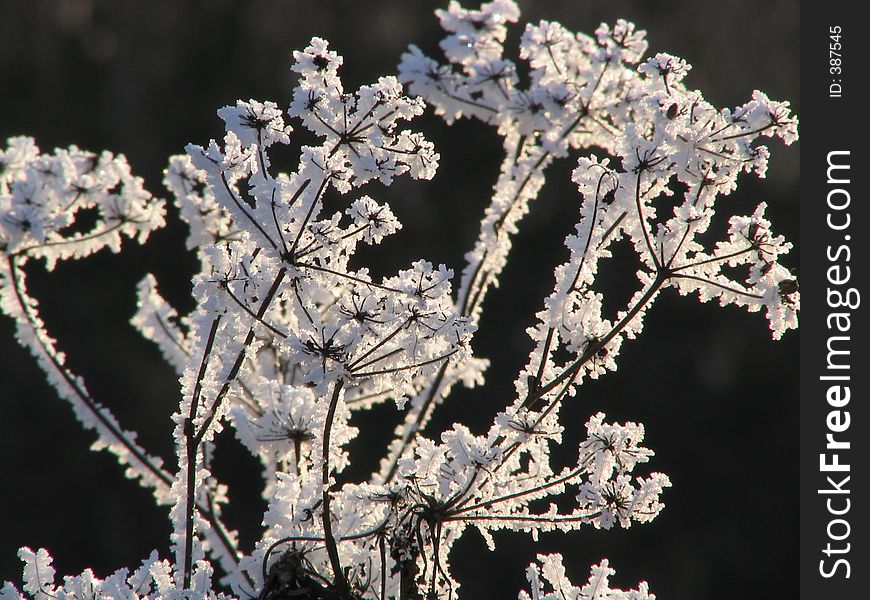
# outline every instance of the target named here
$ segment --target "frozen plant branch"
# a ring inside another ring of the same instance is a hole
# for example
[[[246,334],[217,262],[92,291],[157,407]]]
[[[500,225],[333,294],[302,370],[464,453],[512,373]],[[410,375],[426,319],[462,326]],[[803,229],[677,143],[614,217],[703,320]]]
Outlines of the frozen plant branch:
[[[86,427],[161,504],[170,505],[170,558],[153,553],[135,572],[123,569],[103,580],[88,571],[57,584],[48,551],[23,548],[24,586],[5,585],[0,598],[289,598],[408,600],[457,597],[461,588],[451,572],[450,551],[469,526],[479,531],[492,549],[496,530],[541,534],[647,523],[659,515],[670,479],[660,472],[635,472],[652,458],[641,423],[609,423],[599,411],[588,419],[575,464],[559,466],[550,457],[565,431],[559,408],[575,398],[582,381],[616,370],[622,345],[640,335],[649,307],[672,288],[679,294],[765,311],[774,339],[796,326],[800,300],[797,280],[781,262],[792,246],[772,230],[762,203],[751,215],[727,217],[716,201],[732,192],[743,175],[765,176],[768,154],[764,138],[797,139],[797,121],[785,104],[756,91],[749,102],[734,109],[717,109],[683,83],[690,65],[663,52],[647,58],[645,34],[627,21],[601,26],[589,37],[548,21],[526,26],[518,54],[530,67],[525,82],[503,50],[508,25],[520,17],[512,0],[496,0],[471,11],[454,2],[436,13],[444,30],[443,59],[430,58],[413,45],[402,57],[398,75],[346,92],[338,73],[343,60],[319,37],[293,56],[298,81],[286,112],[272,101],[247,100],[218,110],[226,134],[169,161],[164,180],[190,230],[187,247],[200,259],[192,290],[197,308],[184,316],[161,297],[151,274],[140,283],[134,326],[157,346],[181,380],[181,400],[173,418],[177,465],[172,471],[142,448],[67,367],[27,291],[23,268],[33,259],[44,259],[49,269],[59,260],[83,258],[105,247],[117,252],[124,236],[142,241],[164,222],[164,203],[147,193],[121,157],[70,149],[42,155],[29,138],[12,138],[0,156],[0,307],[16,321],[18,337]],[[511,254],[512,240],[542,187],[550,165],[570,158],[579,199],[576,229],[565,241],[568,257],[554,269],[554,284],[528,331],[533,349],[515,380],[515,392],[481,435],[458,422],[433,439],[424,428],[456,385],[482,386],[489,361],[473,355],[473,341],[489,290],[497,285]],[[404,127],[429,105],[450,124],[466,116],[496,127],[506,154],[455,291],[452,269],[420,259],[379,280],[353,259],[360,245],[374,246],[402,229],[390,206],[364,194],[405,175],[424,180],[433,177],[440,157],[422,133]],[[212,473],[211,458],[223,428],[229,427],[262,468],[263,530],[251,552],[244,552],[220,518],[229,492]],[[580,588],[569,581],[560,555],[541,556],[529,567],[523,599],[652,598],[645,582],[629,592],[609,588],[610,564],[602,559]],[[355,414],[391,399],[405,415],[368,482],[347,481]],[[635,257],[614,267],[637,284],[630,300],[608,317],[597,278],[619,240],[630,241]],[[276,172],[272,155],[295,135],[287,116],[317,139],[300,150],[295,172]],[[726,238],[712,243],[703,235],[716,219],[729,219]],[[97,223],[85,232],[75,216],[91,210]],[[343,208],[328,214],[325,199]]]

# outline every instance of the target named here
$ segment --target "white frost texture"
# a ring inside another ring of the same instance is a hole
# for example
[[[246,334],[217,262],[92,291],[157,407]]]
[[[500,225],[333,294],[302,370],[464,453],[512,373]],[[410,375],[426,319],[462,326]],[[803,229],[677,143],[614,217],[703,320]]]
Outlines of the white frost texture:
[[[494,0],[472,11],[454,1],[436,13],[445,34],[438,59],[411,45],[396,73],[354,90],[345,89],[339,72],[343,59],[320,37],[293,55],[294,84],[287,107],[271,101],[242,100],[218,110],[224,133],[169,160],[164,182],[190,231],[187,245],[200,264],[193,281],[194,310],[186,315],[166,302],[151,274],[140,283],[133,325],[157,346],[180,379],[180,399],[173,420],[177,464],[163,465],[89,392],[85,381],[70,370],[27,287],[26,264],[42,259],[48,267],[106,249],[118,253],[125,238],[142,244],[165,220],[164,202],[148,193],[122,156],[70,148],[43,154],[29,137],[11,138],[0,154],[0,307],[16,324],[17,336],[96,440],[167,509],[173,530],[165,553],[101,579],[90,571],[57,580],[48,551],[22,548],[23,583],[3,586],[0,598],[75,599],[289,598],[407,600],[460,598],[462,590],[451,568],[451,550],[467,529],[475,529],[493,549],[497,530],[528,534],[642,526],[662,512],[670,479],[649,467],[655,453],[644,445],[644,425],[610,420],[591,406],[583,440],[567,466],[550,459],[565,430],[579,427],[559,417],[582,383],[616,370],[623,346],[641,334],[650,306],[663,295],[692,297],[765,313],[773,339],[798,326],[800,289],[785,260],[793,246],[773,230],[762,203],[752,214],[733,216],[722,207],[741,177],[765,176],[769,141],[795,142],[798,125],[788,106],[756,90],[741,107],[717,108],[684,83],[691,66],[675,55],[647,53],[646,33],[622,19],[585,35],[548,21],[526,25],[519,46],[522,69],[503,53],[508,27],[521,16],[513,0]],[[483,386],[489,361],[473,354],[473,342],[489,290],[498,284],[523,217],[541,191],[549,166],[565,158],[571,161],[579,211],[550,292],[527,321],[531,353],[515,380],[515,390],[479,433],[460,422],[431,438],[424,427],[455,386]],[[396,271],[377,278],[355,254],[402,232],[402,224],[377,192],[400,178],[432,179],[441,157],[413,122],[429,107],[448,124],[474,118],[494,128],[506,153],[476,240],[457,269],[409,256]],[[252,552],[244,553],[223,517],[230,493],[210,470],[217,433],[227,427],[262,466],[263,529]],[[539,555],[529,568],[521,600],[646,600],[654,598],[644,581],[628,592],[609,587],[610,563],[564,566],[561,555]],[[377,469],[362,483],[346,480],[357,414],[383,402],[403,415]],[[604,295],[595,284],[617,241],[628,241],[635,259],[618,265],[634,286],[626,304],[603,315]],[[272,164],[276,147],[292,145],[299,129],[308,130],[293,173],[278,172]],[[566,572],[590,574],[576,585]],[[93,225],[74,227],[83,213]]]

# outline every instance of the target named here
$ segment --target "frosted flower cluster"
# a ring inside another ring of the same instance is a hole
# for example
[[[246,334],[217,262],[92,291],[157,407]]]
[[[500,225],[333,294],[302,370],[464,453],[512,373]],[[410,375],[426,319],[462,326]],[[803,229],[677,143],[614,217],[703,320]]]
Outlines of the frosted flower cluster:
[[[74,146],[48,155],[42,154],[31,138],[17,137],[8,140],[6,149],[0,150],[0,249],[5,257],[14,257],[22,263],[31,258],[44,258],[49,270],[60,260],[83,258],[106,247],[115,252],[120,251],[122,237],[134,238],[141,244],[153,230],[164,225],[165,212],[162,201],[154,199],[143,188],[142,180],[132,174],[125,158],[106,152],[99,154],[84,151]],[[89,212],[95,222],[87,228],[75,226],[76,218]]]
[[[121,157],[72,149],[42,155],[29,138],[12,138],[0,155],[0,307],[17,323],[18,335],[86,427],[96,430],[98,448],[106,448],[168,508],[173,529],[167,558],[152,553],[139,567],[100,579],[90,571],[56,582],[48,551],[23,548],[24,585],[5,584],[0,598],[254,598],[411,599],[459,597],[462,588],[449,569],[451,548],[469,527],[478,530],[493,550],[495,530],[529,533],[632,526],[653,520],[663,508],[668,476],[645,468],[655,453],[644,445],[644,425],[591,415],[572,465],[557,465],[550,455],[566,431],[558,410],[583,381],[616,369],[621,346],[640,334],[648,307],[667,290],[766,313],[774,339],[798,325],[799,293],[796,279],[781,261],[792,247],[765,219],[763,203],[752,215],[730,217],[726,238],[711,242],[703,236],[742,175],[764,176],[769,156],[763,138],[797,139],[797,121],[787,106],[755,91],[747,104],[718,110],[683,83],[691,65],[666,53],[647,57],[646,34],[627,21],[601,25],[590,37],[548,21],[527,25],[518,52],[530,70],[525,84],[503,48],[508,26],[520,18],[512,0],[496,0],[469,11],[454,1],[436,13],[444,30],[443,59],[430,58],[414,45],[402,57],[398,75],[346,92],[339,75],[342,58],[319,37],[293,56],[297,81],[288,107],[252,99],[219,109],[225,135],[170,159],[164,181],[190,231],[187,244],[200,260],[192,289],[197,308],[185,315],[164,301],[151,274],[139,284],[134,327],[157,345],[180,379],[181,401],[173,417],[177,464],[169,468],[149,455],[67,367],[28,293],[22,269],[30,259],[78,259],[105,247],[118,252],[123,236],[142,241],[164,221],[164,204],[144,190]],[[567,259],[554,269],[554,285],[528,331],[533,348],[510,397],[482,433],[459,423],[432,437],[424,428],[455,385],[481,386],[490,361],[473,355],[473,341],[488,290],[499,282],[522,218],[531,208],[552,163],[572,156],[579,209],[575,231],[565,241]],[[389,206],[369,194],[403,176],[426,180],[434,175],[440,155],[410,123],[430,105],[449,124],[462,118],[475,118],[498,129],[506,156],[457,285],[451,268],[419,259],[380,279],[353,259],[359,246],[376,246],[403,227]],[[229,491],[210,469],[217,435],[227,426],[262,466],[263,532],[251,553],[241,551],[236,533],[222,519]],[[572,584],[560,555],[540,555],[528,569],[523,600],[616,598],[630,600],[654,599],[645,582],[628,592],[610,588],[608,560],[592,566],[586,583]],[[354,414],[388,400],[405,414],[377,469],[366,482],[350,482],[342,475],[354,459],[347,446],[358,435]],[[630,240],[637,259],[618,268],[636,278],[636,291],[625,306],[606,316],[596,278],[620,238]],[[294,127],[306,128],[317,142],[302,147],[293,173],[277,172],[271,152],[294,141]],[[94,213],[97,224],[82,230],[76,215]]]

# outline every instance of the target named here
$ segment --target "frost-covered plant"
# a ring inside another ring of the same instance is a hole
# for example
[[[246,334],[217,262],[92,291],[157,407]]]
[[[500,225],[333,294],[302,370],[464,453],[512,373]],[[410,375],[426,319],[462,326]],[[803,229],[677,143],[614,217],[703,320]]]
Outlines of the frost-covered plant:
[[[461,591],[450,570],[450,549],[468,527],[477,529],[493,548],[493,530],[538,533],[642,524],[660,513],[667,475],[634,470],[651,459],[642,424],[608,422],[601,412],[590,417],[573,466],[561,468],[550,460],[551,449],[562,441],[561,405],[583,381],[616,369],[621,345],[639,335],[647,310],[665,289],[766,313],[774,339],[798,325],[799,295],[796,280],[779,260],[792,246],[771,230],[762,205],[751,215],[731,217],[725,238],[711,243],[704,234],[718,214],[713,202],[735,190],[740,173],[766,174],[768,151],[759,139],[777,137],[787,144],[797,139],[797,123],[785,103],[770,101],[761,91],[736,109],[716,109],[682,83],[690,65],[666,53],[646,58],[645,34],[626,21],[600,26],[592,36],[572,33],[556,22],[527,25],[519,50],[530,69],[526,84],[502,51],[507,25],[520,17],[512,0],[497,0],[470,11],[453,2],[437,14],[447,34],[441,44],[447,62],[438,62],[412,46],[402,58],[398,75],[346,92],[337,73],[343,60],[320,38],[293,56],[298,80],[286,113],[273,102],[243,101],[219,110],[226,136],[170,159],[164,180],[190,229],[188,244],[202,266],[192,283],[196,309],[184,317],[160,297],[152,275],[141,281],[134,325],[158,346],[181,379],[181,401],[173,419],[178,464],[169,469],[147,452],[87,390],[85,383],[68,369],[27,290],[23,268],[30,259],[44,258],[48,267],[107,247],[118,252],[123,235],[142,241],[164,222],[164,203],[144,191],[122,157],[70,149],[42,155],[29,138],[12,138],[0,156],[0,302],[17,324],[18,340],[32,352],[50,380],[97,439],[171,513],[171,556],[152,555],[137,569],[98,579],[90,570],[56,584],[48,552],[23,549],[24,591],[7,582],[0,598],[366,598],[451,598]],[[555,284],[528,331],[534,346],[514,385],[516,392],[481,435],[458,423],[433,440],[422,430],[455,385],[482,386],[488,361],[473,355],[472,341],[487,294],[504,269],[517,226],[542,187],[548,166],[580,150],[572,176],[581,200],[576,231],[565,240],[569,258],[555,268]],[[353,260],[359,245],[376,245],[402,228],[389,206],[357,192],[362,185],[433,177],[439,158],[429,140],[405,126],[429,104],[449,123],[464,116],[495,126],[506,150],[497,184],[454,292],[451,269],[419,259],[379,280]],[[221,517],[228,490],[210,471],[216,435],[227,425],[263,466],[264,531],[252,552],[244,553]],[[523,599],[652,598],[645,583],[628,593],[608,587],[612,570],[603,559],[579,588],[567,579],[561,555],[541,556],[529,567]],[[376,473],[360,484],[344,480],[355,413],[389,400],[405,415]],[[617,240],[629,239],[635,254],[636,291],[626,305],[607,318],[595,278]],[[294,136],[285,115],[315,135],[317,143],[302,147],[295,173],[275,172],[270,152]],[[327,214],[322,200],[333,189],[345,209]],[[90,214],[95,224],[84,229],[79,214]]]

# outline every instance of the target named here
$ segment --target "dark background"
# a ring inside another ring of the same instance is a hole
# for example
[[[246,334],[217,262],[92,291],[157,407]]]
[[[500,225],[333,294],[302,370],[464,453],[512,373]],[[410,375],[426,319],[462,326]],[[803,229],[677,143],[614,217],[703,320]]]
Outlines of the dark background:
[[[588,529],[568,535],[543,535],[539,546],[520,534],[501,533],[496,553],[487,552],[478,533],[469,530],[455,550],[451,564],[467,598],[512,598],[525,583],[523,570],[536,553],[561,551],[574,581],[585,581],[589,565],[606,556],[617,570],[615,585],[627,588],[646,578],[659,598],[712,598],[793,596],[797,589],[798,334],[772,343],[763,316],[734,308],[721,309],[667,292],[649,313],[644,335],[624,346],[618,372],[586,384],[564,410],[564,424],[578,432],[590,414],[604,410],[610,419],[642,421],[647,427],[647,444],[658,454],[645,469],[667,472],[675,485],[664,496],[667,507],[654,523],[604,532]],[[215,110],[240,98],[272,99],[286,106],[291,82],[290,51],[304,46],[312,35],[326,37],[345,58],[343,72],[346,90],[393,72],[402,50],[412,41],[434,54],[440,34],[430,3],[401,0],[310,2],[4,0],[0,5],[0,136],[32,134],[43,149],[70,145],[123,152],[154,194],[167,195],[160,183],[167,156],[223,133]],[[0,580],[20,581],[18,546],[49,547],[60,573],[77,573],[89,565],[102,577],[122,566],[134,566],[154,548],[167,555],[168,519],[135,484],[126,480],[110,455],[87,451],[94,435],[82,432],[26,352],[14,344],[12,322],[0,318],[0,458],[4,480],[0,494]],[[77,264],[62,264],[50,275],[35,263],[28,268],[32,293],[40,299],[45,320],[75,372],[85,377],[93,396],[110,407],[125,426],[140,431],[140,442],[172,463],[169,416],[177,403],[178,384],[155,350],[126,324],[135,307],[134,284],[147,272],[156,273],[162,292],[183,310],[190,310],[189,279],[195,264],[183,246],[185,231],[171,208],[169,228],[154,235],[144,248],[129,244],[120,257],[104,253]],[[790,100],[799,115],[798,4],[792,0],[723,3],[635,1],[573,2],[523,1],[521,23],[547,18],[588,34],[601,22],[626,16],[648,31],[651,55],[661,50],[682,56],[695,66],[687,82],[719,107],[743,104],[757,87],[776,99]],[[491,292],[475,345],[478,354],[493,359],[486,389],[456,394],[438,416],[430,434],[460,418],[480,432],[511,398],[512,380],[531,347],[524,331],[552,285],[552,266],[566,258],[562,241],[576,220],[578,199],[569,178],[573,160],[557,164],[517,239],[501,288]],[[443,157],[434,182],[401,181],[375,195],[391,204],[406,228],[376,252],[381,271],[390,271],[420,256],[461,269],[463,253],[471,246],[499,164],[500,142],[491,129],[466,120],[449,129],[431,114],[413,126],[424,129]],[[798,242],[799,149],[775,146],[767,180],[744,178],[738,191],[719,205],[744,214],[765,200],[776,229]],[[257,467],[226,434],[216,470],[232,484],[229,524],[244,528],[243,544],[252,544],[261,514]],[[398,417],[389,405],[361,423],[363,433],[350,449],[361,457],[346,477],[359,479],[377,465],[379,442]],[[614,264],[602,284],[617,297],[636,286],[631,270]],[[514,26],[506,48],[511,56],[522,27]],[[576,459],[576,435],[559,459]],[[796,251],[787,264],[798,266]]]

